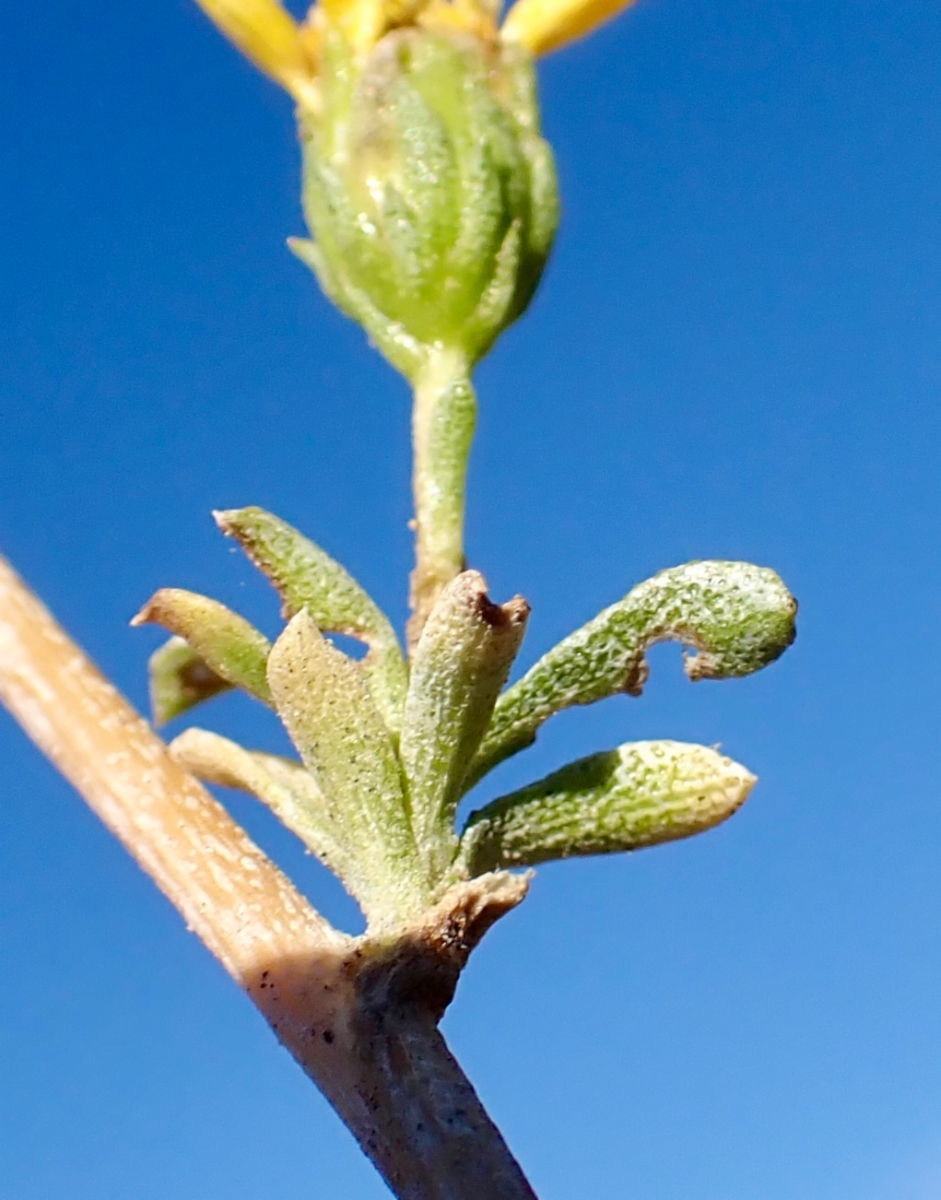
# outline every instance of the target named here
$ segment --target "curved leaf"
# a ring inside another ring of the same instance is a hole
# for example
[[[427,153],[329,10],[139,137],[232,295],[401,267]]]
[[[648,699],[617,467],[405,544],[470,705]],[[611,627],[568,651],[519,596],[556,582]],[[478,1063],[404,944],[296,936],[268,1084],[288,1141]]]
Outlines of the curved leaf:
[[[676,640],[698,652],[686,657],[685,670],[690,679],[742,677],[772,663],[794,640],[797,603],[774,571],[741,562],[701,561],[659,572],[553,648],[518,682],[500,697],[488,732],[467,779],[468,787],[507,757],[533,742],[541,725],[554,714],[570,706],[587,704],[623,692],[639,696],[647,676],[646,649],[659,641]]]
[[[232,686],[242,688],[266,704],[272,703],[265,673],[271,643],[254,626],[219,602],[207,597],[181,589],[164,588],[159,590],[131,621],[133,627],[154,622],[186,641],[196,657],[219,679]]]
[[[247,792],[262,801],[329,868],[344,882],[355,896],[356,873],[326,806],[323,796],[312,777],[301,765],[273,755],[249,751],[221,736],[191,727],[169,744],[170,753],[186,769],[202,781]]]

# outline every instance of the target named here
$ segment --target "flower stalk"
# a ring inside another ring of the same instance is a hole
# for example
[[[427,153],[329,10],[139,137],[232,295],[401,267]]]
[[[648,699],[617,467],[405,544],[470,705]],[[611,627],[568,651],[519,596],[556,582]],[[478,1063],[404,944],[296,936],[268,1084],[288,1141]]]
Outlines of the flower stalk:
[[[408,644],[413,650],[440,591],[465,567],[464,530],[466,485],[468,462],[476,422],[477,404],[466,361],[457,353],[444,351],[431,356],[416,378],[412,419],[414,464],[413,469],[414,523],[416,564],[411,578],[410,601],[413,614],[408,627]]]

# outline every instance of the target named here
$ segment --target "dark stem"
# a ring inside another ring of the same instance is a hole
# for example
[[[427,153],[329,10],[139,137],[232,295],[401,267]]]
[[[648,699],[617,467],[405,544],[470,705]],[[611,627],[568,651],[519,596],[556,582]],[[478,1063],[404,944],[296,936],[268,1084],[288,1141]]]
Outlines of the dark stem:
[[[446,937],[455,938],[447,947],[432,926],[382,946],[361,938],[338,974],[333,997],[334,1018],[326,1025],[312,1025],[307,1016],[314,1007],[323,1011],[323,984],[304,960],[274,963],[249,989],[283,1043],[323,1091],[399,1200],[536,1200],[536,1195],[437,1028],[470,948],[483,929],[461,930],[459,906],[456,921],[447,926]],[[497,906],[503,911],[520,900],[526,884]],[[500,913],[484,914],[484,927]]]
[[[431,1018],[419,1012],[391,1017],[375,1013],[357,1022],[356,1047],[363,1071],[364,1096],[370,1116],[362,1128],[350,1127],[400,1200],[536,1200],[535,1194]]]

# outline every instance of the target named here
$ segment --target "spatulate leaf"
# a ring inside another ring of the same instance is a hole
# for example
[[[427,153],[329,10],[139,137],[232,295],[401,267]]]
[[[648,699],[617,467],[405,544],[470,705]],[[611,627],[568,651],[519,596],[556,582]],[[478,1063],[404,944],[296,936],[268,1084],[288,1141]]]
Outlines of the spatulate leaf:
[[[670,741],[636,742],[576,761],[536,783],[504,797],[471,815],[462,838],[460,861],[471,876],[506,867],[527,866],[554,859],[628,851],[695,835],[727,819],[746,801],[756,778],[745,768],[709,748]]]

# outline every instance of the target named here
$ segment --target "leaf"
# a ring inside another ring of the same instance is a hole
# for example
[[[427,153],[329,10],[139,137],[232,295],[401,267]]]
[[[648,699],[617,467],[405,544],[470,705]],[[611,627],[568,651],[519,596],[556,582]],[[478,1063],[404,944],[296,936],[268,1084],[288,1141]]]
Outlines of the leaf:
[[[153,653],[148,662],[151,707],[154,723],[159,727],[202,702],[230,689],[231,685],[214,673],[182,637],[172,637]]]
[[[460,860],[472,877],[499,868],[533,865],[547,860],[633,850],[697,834],[726,820],[745,802],[756,780],[747,769],[707,747],[670,741],[636,742],[574,762],[533,785],[504,797],[471,815],[462,838]]]
[[[223,737],[200,729],[188,729],[169,744],[170,753],[182,766],[202,781],[247,792],[265,803],[287,828],[297,835],[314,854],[344,882],[355,877],[355,871],[326,807],[324,798],[311,776],[301,765],[273,755],[249,751]]]
[[[401,712],[408,681],[407,670],[397,638],[387,617],[366,592],[338,562],[288,524],[259,507],[215,512],[214,516],[223,533],[236,539],[252,562],[270,579],[281,597],[286,620],[305,609],[323,633],[338,633],[358,638],[367,644],[370,649],[362,664],[374,700],[390,729],[397,733],[401,723]]]
[[[280,717],[324,798],[327,813],[355,865],[356,876],[348,881],[370,920],[388,924],[419,912],[428,897],[406,809],[400,767],[389,735],[357,664],[327,642],[305,610],[292,619],[273,648],[268,663],[268,682]]]
[[[453,824],[463,780],[488,725],[498,695],[505,682],[524,635],[530,606],[519,596],[500,607],[487,598],[485,580],[478,572],[466,571],[453,580],[441,594],[426,623],[414,654],[399,752],[408,783],[410,813],[416,842],[433,881],[441,876],[453,860],[457,845]]]
[[[466,781],[468,787],[504,759],[533,742],[541,725],[552,715],[570,706],[587,704],[622,692],[639,696],[647,675],[646,650],[658,641],[675,640],[699,652],[685,657],[685,669],[689,679],[740,677],[756,671],[777,659],[794,640],[797,603],[774,571],[741,562],[702,561],[666,570],[640,585],[548,652],[524,677],[499,698],[489,730]]]
[[[235,687],[240,687],[267,704],[271,703],[265,672],[270,642],[246,620],[215,600],[181,589],[159,589],[131,622],[133,627],[148,623],[158,624],[187,642],[194,654],[221,680]]]

